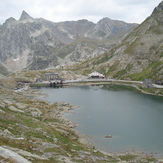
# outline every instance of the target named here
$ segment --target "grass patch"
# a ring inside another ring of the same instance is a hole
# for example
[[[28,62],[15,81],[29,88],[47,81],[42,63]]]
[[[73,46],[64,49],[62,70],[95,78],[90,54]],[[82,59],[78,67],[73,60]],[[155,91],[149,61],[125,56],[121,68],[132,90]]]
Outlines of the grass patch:
[[[38,138],[47,142],[54,142],[52,138],[53,137],[48,136],[50,135],[47,136],[45,135],[41,132],[37,132],[29,131],[31,132],[27,132],[26,135],[28,137],[33,137]]]
[[[2,124],[6,125],[4,124],[9,125],[15,125],[17,123],[11,120],[4,119],[0,118],[0,125],[3,126]]]
[[[1,135],[0,137],[0,146],[5,145],[11,144],[10,143],[10,139],[2,137]]]
[[[149,158],[144,158],[144,160],[150,163],[151,162],[157,161],[156,160],[156,158],[151,158],[153,157]]]
[[[118,157],[123,161],[129,161],[133,160],[138,156],[134,155],[129,155],[131,154],[127,155],[119,155]]]
[[[129,54],[133,54],[134,52],[135,47],[138,45],[138,39],[138,38],[134,40],[136,41],[134,41],[130,44],[131,45],[127,47],[124,52]]]
[[[84,147],[81,145],[72,145],[72,149],[77,151],[84,150]]]
[[[30,127],[37,128],[41,125],[38,123],[34,122],[31,118],[30,116],[29,118],[21,115],[16,115],[16,116],[21,122],[22,123],[27,126]]]
[[[126,70],[127,69],[125,69],[118,71],[114,76],[113,74],[113,78],[119,78],[123,76],[127,73]]]
[[[54,122],[61,123],[58,119],[53,118],[49,119],[49,117],[47,120],[47,118],[43,121],[46,123],[50,122]]]
[[[104,55],[98,56],[95,58],[94,59],[92,64],[94,65],[98,65],[102,63],[106,62],[113,57],[112,55],[108,55],[107,53],[102,54]]]
[[[14,140],[14,141],[11,139],[10,139],[0,136],[0,146],[6,145],[4,146],[10,146],[14,148],[24,149],[30,152],[32,151],[31,146],[34,145],[27,140]]]
[[[163,63],[161,62],[152,62],[148,67],[141,72],[139,73],[130,74],[129,76],[132,80],[136,80],[138,81],[143,80],[148,78],[156,80],[157,79],[159,79],[159,76],[157,76],[158,71],[162,69],[163,67]]]
[[[55,134],[56,138],[62,143],[65,144],[69,144],[70,142],[70,140],[65,136],[64,136],[58,132],[58,133]]]
[[[119,78],[123,79],[127,74],[127,72],[129,72],[132,68],[133,67],[132,64],[128,64],[125,69],[123,69],[119,71],[114,75],[112,76],[115,78]]]
[[[67,47],[69,46],[66,47],[63,49],[57,54],[56,55],[61,58],[64,59],[66,56],[74,51],[74,47]]]
[[[161,35],[162,33],[162,28],[161,30],[160,26],[156,26],[158,27],[154,26],[156,27],[150,29],[151,32],[157,35]]]

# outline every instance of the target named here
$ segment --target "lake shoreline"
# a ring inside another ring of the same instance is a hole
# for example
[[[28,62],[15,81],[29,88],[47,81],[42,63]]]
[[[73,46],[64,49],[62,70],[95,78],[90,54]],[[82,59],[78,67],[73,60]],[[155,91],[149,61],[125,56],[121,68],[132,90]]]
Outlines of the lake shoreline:
[[[83,86],[98,85],[120,85],[134,88],[141,92],[141,93],[151,95],[158,96],[162,96],[163,98],[163,95],[162,94],[152,93],[144,90],[140,88],[140,84],[139,86],[135,84],[130,84],[119,82],[117,83],[113,82],[115,83],[111,82],[113,83],[97,82],[98,83],[91,82],[93,83],[89,82],[87,83],[72,83],[68,85],[65,86]],[[160,88],[158,89],[163,89],[161,88]],[[153,89],[155,89],[154,87]]]
[[[81,107],[79,106],[71,105],[71,103],[69,109],[63,109],[63,111],[61,111],[59,117],[62,119],[63,123],[73,129],[75,132],[83,142],[80,142],[86,144],[87,146],[89,142],[90,143],[91,142],[87,139],[91,138],[87,135],[83,135],[82,133],[82,135],[76,130],[75,129],[76,125],[77,126],[79,125],[75,123],[65,117],[65,113],[70,113],[75,114],[74,109]],[[153,154],[155,153],[150,154],[152,153],[146,153],[141,151],[125,150],[125,152],[123,153],[110,152],[106,152],[107,153],[110,155],[127,155],[125,154],[137,155],[141,156],[143,155],[145,157],[149,157],[160,158],[154,155]],[[84,84],[85,85],[81,84],[83,85],[76,84],[72,84],[67,87],[72,86],[87,86]],[[106,153],[105,152],[100,150],[96,147],[95,146],[95,151],[96,150]],[[90,84],[86,84],[88,85],[92,85],[92,83],[88,83]],[[94,146],[92,143],[88,145]],[[127,86],[132,86],[130,85],[124,85]],[[59,105],[63,105],[62,104],[60,104],[57,102]],[[67,105],[65,104],[64,103],[63,101],[63,104],[64,105]],[[117,84],[115,85],[119,85],[121,84]],[[98,83],[94,84],[97,85],[97,84]],[[98,84],[100,84],[99,82]],[[136,88],[135,86],[134,88]]]
[[[123,81],[108,81],[102,80],[98,82],[91,81],[87,81],[81,80],[82,81],[74,82],[74,81],[67,83],[58,84],[57,86],[57,84],[54,86],[58,87],[62,87],[61,86],[65,87],[74,86],[83,86],[98,85],[121,85],[135,88],[136,89],[141,92],[141,93],[146,94],[157,96],[163,96],[163,94],[150,92],[146,90],[144,90],[143,84],[140,84],[140,82],[132,81],[125,82]],[[51,86],[46,83],[34,83],[30,85],[33,87],[40,87],[44,86],[48,87]],[[163,89],[163,88],[160,88],[152,87],[153,91],[154,89],[161,90]],[[149,87],[148,89],[150,89]]]
[[[69,113],[72,114],[76,114],[75,109],[79,108],[81,107],[77,105],[73,105],[65,102],[57,102],[53,103],[57,106],[64,108],[65,107],[67,108],[65,109],[64,109],[60,112],[58,116],[64,124],[70,128],[79,136],[79,140],[78,141],[82,144],[86,145],[89,148],[94,148],[95,151],[99,151],[104,154],[111,156],[115,156],[115,155],[119,156],[132,155],[136,155],[140,157],[149,157],[154,158],[152,157],[159,159],[159,157],[155,155],[157,155],[157,153],[152,152],[152,153],[145,151],[131,150],[124,149],[124,152],[111,152],[100,149],[93,143],[89,140],[93,136],[83,134],[79,131],[75,129],[75,128],[80,125],[76,123],[69,119],[65,117],[65,114]],[[133,148],[135,148],[134,146]]]

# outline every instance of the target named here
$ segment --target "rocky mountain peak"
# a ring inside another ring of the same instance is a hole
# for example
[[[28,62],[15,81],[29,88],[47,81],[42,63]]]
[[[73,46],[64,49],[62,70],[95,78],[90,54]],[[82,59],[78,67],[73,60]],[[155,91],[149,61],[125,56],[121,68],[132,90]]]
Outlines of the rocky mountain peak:
[[[155,8],[152,14],[156,14],[163,11],[163,1],[161,1],[159,5]]]
[[[5,23],[12,23],[17,21],[15,18],[11,17],[5,21],[7,22]]]
[[[103,73],[107,74],[111,78],[127,79],[136,80],[143,80],[147,78],[151,78],[153,80],[159,79],[163,80],[163,44],[162,40],[163,36],[163,0],[154,10],[152,14],[141,24],[136,28],[126,37],[122,41],[118,46],[112,49],[106,54],[101,55],[97,58],[92,59],[91,61],[86,63],[86,65],[90,65],[90,71],[92,68],[92,64],[96,65],[96,70],[99,71],[103,70]],[[116,24],[110,27],[113,27],[111,35],[112,35],[121,29],[123,24],[127,27],[128,25],[121,21],[113,21],[111,22]],[[104,30],[106,26],[100,26],[101,31]],[[98,65],[93,63],[97,63],[101,63]],[[109,25],[108,27],[107,29],[109,29]]]
[[[10,18],[6,20],[4,24],[5,26],[9,26],[15,24],[17,21],[15,18],[11,17]]]
[[[112,20],[110,18],[106,17],[102,19],[97,23],[110,23]]]
[[[0,29],[0,41],[1,45],[0,52],[0,57],[1,61],[9,70],[14,71],[21,70],[25,68],[30,69],[43,69],[49,67],[54,67],[60,64],[68,64],[80,61],[97,56],[106,52],[122,39],[126,34],[130,33],[137,26],[131,26],[127,27],[126,25],[119,28],[119,25],[112,23],[116,21],[108,18],[101,19],[101,24],[92,22],[84,19],[76,21],[68,21],[56,23],[48,21],[44,19],[36,19],[32,18],[29,14],[23,11],[18,21],[13,18],[11,18],[5,22],[9,22],[3,25]]]
[[[28,13],[23,10],[23,11],[19,20],[19,21],[28,20],[33,20],[33,19]]]

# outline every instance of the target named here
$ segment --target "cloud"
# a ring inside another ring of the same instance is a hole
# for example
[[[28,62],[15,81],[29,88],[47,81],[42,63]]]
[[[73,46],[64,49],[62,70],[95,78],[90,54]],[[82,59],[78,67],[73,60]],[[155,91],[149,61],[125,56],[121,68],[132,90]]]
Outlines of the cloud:
[[[95,0],[70,0],[72,1],[64,0],[5,0],[4,2],[0,4],[0,23],[4,22],[7,18],[12,17],[19,19],[22,11],[24,10],[30,15],[35,18],[40,18],[40,17],[56,22],[69,20],[73,20],[86,19],[91,21],[96,22],[105,17],[108,17],[113,19],[122,20],[127,22],[140,23],[147,17],[151,14],[154,8],[159,4],[161,0],[154,0],[156,1],[150,0]]]

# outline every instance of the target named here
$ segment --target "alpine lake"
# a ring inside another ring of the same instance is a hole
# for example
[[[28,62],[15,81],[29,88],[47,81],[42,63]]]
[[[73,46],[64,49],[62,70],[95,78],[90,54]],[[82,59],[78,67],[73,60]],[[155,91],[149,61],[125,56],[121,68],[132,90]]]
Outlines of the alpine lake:
[[[74,128],[81,134],[88,135],[90,136],[89,141],[99,149],[108,152],[122,153],[129,150],[136,151],[153,154],[157,156],[163,156],[163,97],[156,96],[144,94],[130,87],[125,86],[111,85],[98,85],[94,86],[73,86],[64,88],[58,87],[40,87],[41,91],[49,96],[43,97],[38,97],[44,100],[48,101],[52,103],[57,102],[65,102],[79,106],[77,109],[73,110],[76,113],[65,113],[65,117],[70,120],[78,124],[78,127]]]

